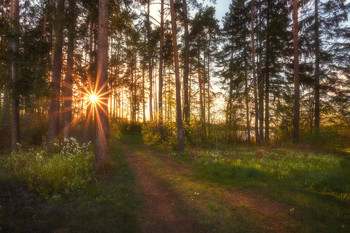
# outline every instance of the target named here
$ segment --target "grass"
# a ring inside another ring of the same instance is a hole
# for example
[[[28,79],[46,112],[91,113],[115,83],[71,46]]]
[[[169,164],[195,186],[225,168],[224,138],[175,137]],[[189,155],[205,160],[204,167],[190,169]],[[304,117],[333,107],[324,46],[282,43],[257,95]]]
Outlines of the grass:
[[[232,190],[236,187],[291,207],[293,211],[291,218],[300,221],[302,232],[350,232],[350,163],[348,158],[327,154],[317,154],[283,148],[267,150],[257,147],[244,147],[225,150],[194,149],[182,154],[172,153],[173,159],[178,161],[180,165],[189,168],[189,173],[183,172],[180,168],[167,163],[164,159],[154,154],[153,150],[163,153],[170,152],[159,146],[152,146],[151,152],[142,146],[142,136],[137,133],[123,134],[121,140],[128,143],[130,150],[145,161],[144,165],[148,167],[154,176],[160,179],[178,199],[177,207],[180,212],[193,217],[209,231],[224,232],[268,232],[269,216],[254,215],[253,211],[243,204],[232,208],[222,196],[222,189]],[[105,175],[93,175],[95,182],[87,182],[83,188],[73,188],[68,192],[58,192],[61,186],[47,195],[42,195],[38,189],[28,189],[28,183],[9,174],[9,170],[0,169],[0,232],[141,232],[139,216],[143,208],[141,200],[137,198],[134,190],[135,178],[119,147],[112,149],[115,168]],[[19,171],[24,161],[19,157],[14,167]],[[51,176],[50,169],[46,169],[39,177]],[[53,162],[59,159],[52,155]],[[65,166],[70,167],[69,162],[64,162]],[[0,165],[6,160],[0,159]],[[38,159],[45,164],[45,160]]]
[[[28,190],[24,184],[12,179],[8,174],[3,174],[0,170],[0,232],[110,232],[140,232],[140,225],[138,219],[138,213],[141,203],[137,198],[134,192],[134,177],[126,162],[122,153],[118,148],[114,148],[113,158],[115,162],[115,168],[105,175],[97,176],[97,182],[92,182],[87,186],[85,190],[76,190],[67,194],[61,194],[59,193],[44,197],[38,196],[36,192]]]
[[[149,168],[154,177],[156,177],[178,198],[177,209],[186,216],[190,216],[196,219],[200,225],[205,227],[207,231],[212,232],[269,232],[260,225],[260,220],[254,216],[247,217],[247,210],[245,205],[238,206],[234,209],[223,200],[219,191],[220,187],[210,182],[209,183],[204,180],[198,180],[197,174],[185,174],[175,168],[168,165],[163,160],[153,153],[153,150],[163,153],[164,152],[170,152],[160,146],[151,146],[152,151],[146,150],[142,146],[142,137],[136,133],[129,133],[122,136],[121,140],[127,143],[131,151],[137,156],[143,159],[143,164]]]
[[[185,154],[180,154],[172,153],[176,157],[191,163],[196,170],[198,177],[223,185],[229,188],[233,186],[248,189],[254,192],[268,197],[272,200],[277,200],[288,204],[295,209],[295,215],[303,224],[306,232],[349,232],[350,228],[350,164],[348,159],[329,154],[317,154],[286,149],[277,149],[269,151],[259,150],[252,151],[248,148],[242,148],[238,150],[219,151],[201,150],[195,150]]]

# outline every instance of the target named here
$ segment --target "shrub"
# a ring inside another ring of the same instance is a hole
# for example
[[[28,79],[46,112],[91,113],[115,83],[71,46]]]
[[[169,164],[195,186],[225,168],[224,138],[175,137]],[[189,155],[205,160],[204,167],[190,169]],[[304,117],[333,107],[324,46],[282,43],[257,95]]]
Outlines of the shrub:
[[[95,175],[93,169],[93,159],[94,159],[90,143],[80,145],[75,138],[71,138],[62,144],[56,142],[53,144],[54,150],[49,150],[41,148],[36,149],[32,148],[27,151],[20,150],[2,158],[1,157],[0,164],[14,179],[27,184],[29,188],[39,193],[40,196],[46,196],[52,194],[57,194],[68,193],[79,190],[85,190],[90,182],[95,182]],[[59,151],[57,152],[49,152],[51,151]]]
[[[142,130],[143,139],[145,143],[149,145],[162,144],[169,148],[176,148],[177,142],[176,131],[176,127],[175,123],[171,122],[163,122],[163,124],[159,124],[158,122],[152,121],[154,122],[149,122],[143,125]]]

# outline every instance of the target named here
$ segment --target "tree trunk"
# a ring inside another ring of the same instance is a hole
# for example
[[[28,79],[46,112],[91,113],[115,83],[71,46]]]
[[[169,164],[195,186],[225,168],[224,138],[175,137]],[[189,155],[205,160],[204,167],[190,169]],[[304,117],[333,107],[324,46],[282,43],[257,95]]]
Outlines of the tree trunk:
[[[183,79],[184,85],[184,109],[185,123],[189,123],[190,116],[190,112],[189,93],[188,83],[189,69],[189,37],[187,8],[187,4],[186,0],[183,0],[183,4],[184,24],[184,39],[185,43],[184,50],[184,75]]]
[[[256,76],[255,57],[255,47],[254,24],[254,19],[255,5],[255,1],[253,0],[251,2],[251,47],[252,57],[253,77],[253,85],[254,97],[254,101],[255,121],[255,135],[256,141],[257,143],[259,139],[258,124],[258,106],[257,87]]]
[[[67,67],[63,89],[64,103],[64,129],[63,134],[64,138],[69,138],[70,131],[70,127],[72,115],[72,97],[73,80],[72,76],[73,72],[74,56],[74,46],[75,24],[75,0],[69,0],[69,14],[67,15],[69,20],[68,37],[67,61]]]
[[[150,0],[148,0],[148,4],[147,19],[147,23],[146,21],[147,27],[147,33],[148,51],[148,60],[149,78],[150,85],[149,88],[150,93],[149,96],[149,107],[150,121],[154,120],[153,119],[153,90],[152,71],[152,65],[151,50],[151,46],[150,42],[151,38],[151,34],[150,15]]]
[[[202,138],[201,136],[202,143],[204,143],[205,137],[205,111],[204,107],[205,103],[205,100],[203,96],[203,87],[204,79],[202,76],[200,62],[200,49],[199,42],[197,42],[198,44],[198,79],[199,91],[200,109],[200,117],[202,132]]]
[[[177,45],[177,31],[175,11],[174,2],[173,0],[170,0],[171,21],[172,29],[172,43],[173,47],[175,71],[176,91],[176,116],[177,130],[178,146],[178,150],[180,151],[184,151],[184,135],[182,119],[182,115],[181,110],[182,112],[181,103],[181,90],[179,72],[178,48]]]
[[[209,35],[209,42],[207,53],[207,83],[208,87],[207,92],[207,97],[208,101],[207,106],[207,130],[208,138],[210,138],[210,51],[211,39],[211,35]]]
[[[318,7],[318,0],[315,0],[315,59],[315,109],[315,126],[317,135],[319,133],[320,121],[320,92],[319,94],[320,89],[320,85],[319,81],[320,77],[320,47],[319,28]]]
[[[246,116],[247,132],[247,142],[250,142],[250,119],[249,115],[250,115],[249,107],[249,103],[248,86],[248,76],[247,72],[248,68],[247,65],[247,61],[245,57],[245,92],[246,108]]]
[[[161,124],[163,120],[163,50],[164,30],[164,0],[161,0],[161,15],[160,34],[160,49],[159,54],[160,52],[159,61],[159,89],[158,93],[159,103],[159,111],[158,116],[159,114],[159,120]]]
[[[12,26],[12,31],[14,36],[12,39],[10,44],[12,56],[10,70],[11,79],[13,86],[13,91],[11,99],[12,110],[11,121],[11,150],[14,151],[18,149],[18,145],[20,138],[20,132],[19,119],[20,121],[19,112],[19,96],[16,92],[16,83],[18,79],[18,63],[17,65],[19,48],[18,49],[19,16],[19,0],[11,0],[10,17],[12,21],[11,28]]]
[[[260,35],[258,33],[259,51],[258,56],[259,60],[258,61],[258,86],[259,106],[259,143],[263,143],[264,141],[264,77],[262,71],[262,39]],[[261,33],[261,25],[262,21],[261,10],[261,1],[259,1],[259,33]]]
[[[109,141],[109,133],[108,110],[108,84],[107,86],[108,78],[108,0],[99,0],[99,10],[98,33],[98,47],[97,66],[98,70],[96,80],[96,88],[100,94],[102,98],[99,100],[103,103],[95,105],[96,112],[95,129],[96,129],[95,138],[95,162],[94,166],[96,171],[103,171],[110,162]]]
[[[3,104],[3,108],[2,125],[8,127],[9,125],[9,114],[10,110],[9,97],[9,93],[7,85],[5,85],[4,88]]]
[[[51,82],[52,92],[50,107],[49,112],[49,139],[50,143],[58,134],[59,128],[59,120],[60,98],[60,85],[61,81],[62,59],[63,61],[62,54],[63,35],[64,11],[64,0],[57,0],[56,10],[54,16],[53,36],[55,40],[53,52],[52,71],[52,78]]]
[[[266,70],[265,79],[265,143],[269,144],[269,93],[270,65],[270,28],[269,30],[270,24],[270,1],[268,1],[268,7],[267,20],[267,24],[268,30],[267,28],[266,53],[266,63],[265,72]]]
[[[142,104],[143,118],[143,122],[145,125],[146,121],[145,106],[145,78],[144,80],[145,76],[145,68],[143,63],[142,65]]]
[[[299,131],[300,105],[299,98],[300,100],[299,85],[299,55],[298,34],[298,0],[293,0],[293,36],[294,58],[294,110],[293,131],[293,139],[294,143],[299,143]]]

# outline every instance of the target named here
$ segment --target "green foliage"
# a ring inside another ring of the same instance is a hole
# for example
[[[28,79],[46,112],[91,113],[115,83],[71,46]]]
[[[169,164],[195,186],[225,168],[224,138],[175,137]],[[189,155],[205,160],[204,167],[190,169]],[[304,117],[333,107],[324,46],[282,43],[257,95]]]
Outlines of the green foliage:
[[[142,128],[142,124],[138,122],[130,122],[130,124],[127,120],[123,119],[116,119],[115,123],[117,126],[120,132],[120,133],[131,132],[141,132]]]
[[[70,138],[69,140],[65,140],[63,144],[55,142],[49,151],[47,148],[42,149],[40,148],[36,149],[32,148],[27,151],[20,150],[9,155],[1,158],[0,165],[3,169],[7,170],[9,174],[19,181],[28,184],[29,188],[39,193],[40,196],[45,197],[45,196],[63,193],[68,193],[79,190],[85,190],[88,184],[95,181],[95,175],[93,169],[93,155],[90,143],[80,145],[75,138]]]
[[[112,156],[115,166],[109,172],[97,177],[98,183],[94,182],[89,184],[86,191],[77,190],[76,192],[71,191],[68,195],[54,194],[48,198],[38,200],[38,198],[26,189],[22,187],[12,179],[5,179],[10,177],[6,177],[7,171],[0,169],[0,195],[1,199],[0,214],[0,225],[2,228],[0,232],[22,232],[24,228],[28,232],[53,232],[57,231],[80,232],[140,232],[139,213],[142,203],[137,198],[135,191],[134,175],[120,149],[113,150]],[[66,152],[70,154],[75,154],[73,146]],[[84,152],[90,153],[90,149],[87,146]],[[0,159],[2,165],[6,158]],[[82,150],[80,144],[78,150]],[[92,179],[95,180],[94,174]]]
[[[350,139],[349,130],[345,130],[343,131],[336,126],[337,125],[331,125],[333,126],[324,127],[320,127],[320,129],[318,133],[314,131],[311,132],[309,131],[301,136],[301,143],[315,147],[316,147],[323,150],[330,151],[341,152],[348,147],[350,147]],[[345,127],[341,127],[339,128],[343,128]]]
[[[143,125],[142,130],[143,139],[146,144],[151,145],[161,144],[169,148],[176,148],[177,143],[176,130],[176,124],[173,122],[164,122],[161,124],[158,122],[153,121],[151,122],[147,122],[147,123]]]

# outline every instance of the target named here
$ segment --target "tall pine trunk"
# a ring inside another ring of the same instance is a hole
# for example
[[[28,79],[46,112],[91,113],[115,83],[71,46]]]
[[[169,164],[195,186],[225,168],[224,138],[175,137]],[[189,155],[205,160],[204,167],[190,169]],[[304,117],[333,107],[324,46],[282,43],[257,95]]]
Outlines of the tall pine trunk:
[[[318,0],[315,0],[315,59],[315,109],[315,126],[317,135],[319,133],[320,121],[320,92],[319,94],[320,88],[320,47],[319,28],[318,7]]]
[[[10,16],[11,22],[12,31],[14,36],[13,37],[10,44],[12,56],[11,62],[10,69],[11,80],[13,84],[13,88],[11,100],[12,113],[11,116],[11,150],[13,151],[18,149],[18,145],[20,138],[20,130],[19,119],[20,121],[19,112],[19,96],[16,92],[16,83],[18,79],[18,54],[19,50],[18,45],[19,20],[19,0],[11,0]]]
[[[178,150],[180,151],[184,151],[184,133],[183,128],[182,115],[181,110],[182,112],[181,103],[181,89],[179,73],[179,62],[178,57],[177,36],[177,31],[176,20],[174,2],[173,0],[170,0],[171,21],[172,29],[172,40],[175,68],[176,93],[176,116],[177,130],[178,146]]]
[[[247,70],[248,72],[247,61],[245,57],[245,92],[246,110],[246,115],[247,133],[247,142],[250,142],[250,120],[249,101],[248,84],[248,77]]]
[[[53,35],[55,43],[54,44],[52,66],[52,74],[51,85],[52,91],[50,107],[49,112],[49,141],[51,142],[58,134],[59,130],[60,96],[60,88],[61,78],[62,62],[63,58],[62,54],[63,36],[64,12],[64,0],[57,0],[56,2],[54,17]]]
[[[259,141],[258,122],[258,117],[259,119],[258,112],[258,106],[257,87],[256,76],[255,57],[255,45],[254,26],[254,21],[255,5],[255,1],[253,0],[251,2],[251,48],[252,58],[253,78],[253,85],[254,97],[254,101],[255,121],[255,135],[257,143]]]
[[[70,127],[72,115],[72,97],[73,80],[72,76],[73,72],[74,54],[74,46],[75,24],[75,0],[69,0],[69,11],[67,16],[69,20],[68,37],[67,61],[67,67],[63,89],[64,103],[64,129],[63,134],[64,138],[69,138],[70,131]]]
[[[293,131],[293,139],[294,143],[299,143],[299,132],[300,110],[300,100],[299,79],[299,54],[298,33],[298,0],[293,0],[293,36],[294,58],[294,69],[293,67],[294,75],[294,110]]]
[[[188,80],[189,72],[189,38],[188,21],[187,8],[187,4],[186,0],[183,0],[184,28],[184,40],[185,44],[184,49],[184,75],[183,79],[184,87],[184,112],[185,122],[189,124],[190,115],[190,111],[189,92]]]
[[[143,63],[142,63],[141,67],[142,65],[142,104],[143,120],[144,125],[146,122],[145,106],[145,67]]]
[[[267,20],[267,28],[266,53],[266,57],[265,76],[265,143],[269,144],[269,91],[270,73],[270,51],[271,47],[270,42],[270,28],[269,30],[270,24],[270,1],[268,1]]]
[[[108,0],[99,0],[99,12],[98,33],[97,70],[96,85],[97,89],[100,94],[102,98],[99,100],[103,103],[95,105],[96,112],[95,129],[96,129],[95,138],[95,165],[94,163],[95,170],[100,171],[104,170],[110,161],[109,142],[109,133],[108,110],[108,84],[107,86],[108,78],[108,12]]]
[[[149,81],[150,82],[149,89],[149,107],[150,121],[154,120],[153,119],[153,89],[152,70],[152,66],[151,47],[150,41],[151,39],[151,35],[150,16],[150,0],[148,0],[147,21],[146,20],[147,27],[146,25],[147,29],[148,54],[148,63]]]
[[[261,11],[261,7],[262,1],[259,1],[259,28],[258,26],[259,32],[258,37],[259,47],[259,51],[258,56],[259,60],[258,61],[258,86],[259,106],[259,143],[263,143],[264,141],[264,78],[262,70],[262,43],[261,28],[262,18]]]
[[[162,124],[163,118],[163,50],[164,30],[164,0],[161,0],[161,15],[160,34],[160,49],[159,54],[160,52],[159,59],[159,89],[158,93],[159,107],[159,114],[158,112],[159,118],[159,120]]]

